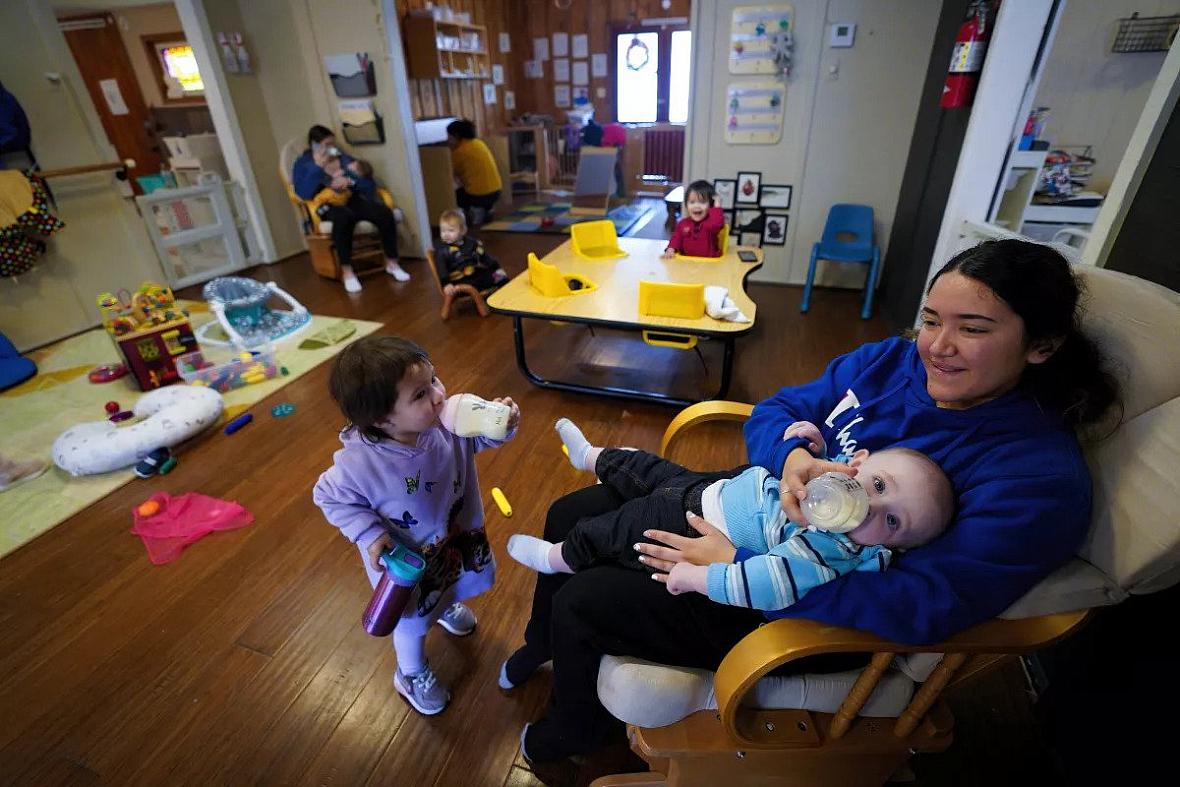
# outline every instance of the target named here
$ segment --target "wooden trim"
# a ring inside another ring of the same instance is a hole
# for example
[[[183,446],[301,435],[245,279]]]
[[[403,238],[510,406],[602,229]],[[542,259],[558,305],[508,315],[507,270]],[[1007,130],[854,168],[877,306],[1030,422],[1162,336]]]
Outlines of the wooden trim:
[[[164,106],[199,106],[205,104],[203,91],[201,96],[186,96],[179,98],[169,98],[168,89],[164,76],[164,66],[156,49],[157,43],[180,41],[192,46],[183,30],[174,32],[141,34],[140,39],[146,49],[150,65]]]

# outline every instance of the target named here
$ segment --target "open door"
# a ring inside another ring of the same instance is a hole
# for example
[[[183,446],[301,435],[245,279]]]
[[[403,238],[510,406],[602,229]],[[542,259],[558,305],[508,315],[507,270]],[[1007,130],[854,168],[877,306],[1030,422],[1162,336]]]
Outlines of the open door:
[[[149,131],[151,119],[136,80],[132,66],[112,14],[104,13],[70,17],[59,21],[59,26],[74,57],[107,136],[115,148],[120,159],[132,159],[136,163],[130,170],[130,184],[137,195],[143,193],[135,177],[161,172],[160,152]]]

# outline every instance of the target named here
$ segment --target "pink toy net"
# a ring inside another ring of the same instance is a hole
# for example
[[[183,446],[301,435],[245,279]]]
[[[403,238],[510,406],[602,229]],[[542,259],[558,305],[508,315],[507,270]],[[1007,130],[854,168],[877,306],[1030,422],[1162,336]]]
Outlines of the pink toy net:
[[[254,516],[240,504],[190,492],[175,497],[163,492],[156,492],[149,499],[160,504],[160,509],[152,516],[142,516],[137,509],[133,509],[134,522],[131,532],[142,539],[152,564],[162,565],[175,559],[186,546],[215,531],[241,528],[253,522]]]

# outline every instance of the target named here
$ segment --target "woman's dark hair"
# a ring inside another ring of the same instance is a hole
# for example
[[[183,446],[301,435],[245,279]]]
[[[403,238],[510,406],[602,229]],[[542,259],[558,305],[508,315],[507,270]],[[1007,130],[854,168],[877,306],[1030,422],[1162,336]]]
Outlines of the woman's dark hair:
[[[688,196],[695,193],[704,199],[705,202],[712,206],[713,199],[716,194],[714,187],[709,181],[703,180],[697,180],[690,183],[685,192],[685,201],[687,201]]]
[[[459,139],[475,139],[477,136],[477,129],[472,121],[464,119],[451,122],[446,128],[446,133]]]
[[[308,132],[308,142],[309,146],[321,142],[326,138],[335,136],[334,132],[330,129],[324,126],[316,124],[312,126]]]
[[[331,396],[347,420],[345,431],[357,430],[364,439],[376,442],[389,437],[375,424],[387,417],[397,402],[399,384],[411,368],[430,361],[427,352],[412,341],[394,336],[366,336],[347,346],[338,356],[331,371],[329,386]]]
[[[953,271],[984,284],[1023,320],[1026,347],[1042,342],[1061,342],[1055,352],[1042,364],[1026,364],[1020,384],[1042,405],[1059,411],[1067,424],[1075,428],[1098,421],[1120,399],[1117,379],[1104,367],[1104,360],[1095,343],[1080,330],[1079,323],[1084,287],[1061,254],[1046,245],[1015,239],[1004,239],[985,242],[959,253],[943,266],[931,281],[926,294],[943,274]]]

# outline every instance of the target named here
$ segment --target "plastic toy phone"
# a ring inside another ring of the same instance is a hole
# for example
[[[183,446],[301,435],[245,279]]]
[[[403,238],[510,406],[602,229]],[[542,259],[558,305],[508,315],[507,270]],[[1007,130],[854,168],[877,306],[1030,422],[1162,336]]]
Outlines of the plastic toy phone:
[[[740,261],[748,263],[757,262],[757,256],[754,252],[746,250],[739,250],[737,254]]]

